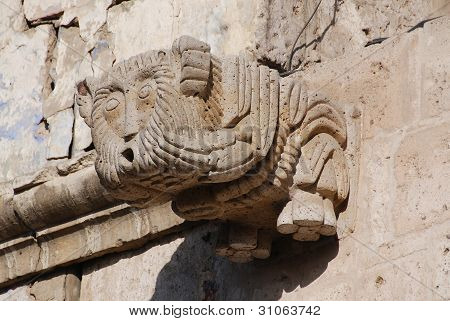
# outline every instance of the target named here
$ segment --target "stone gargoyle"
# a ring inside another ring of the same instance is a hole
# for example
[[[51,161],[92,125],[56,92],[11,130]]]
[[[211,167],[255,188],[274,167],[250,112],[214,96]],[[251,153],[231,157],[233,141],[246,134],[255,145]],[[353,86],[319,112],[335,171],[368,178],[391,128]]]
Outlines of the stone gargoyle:
[[[155,50],[144,53],[117,64],[100,79],[87,79],[79,84],[76,99],[81,115],[90,127],[97,156],[95,167],[101,182],[114,197],[141,208],[171,200],[174,212],[188,221],[218,219],[229,223],[221,233],[216,252],[236,262],[247,262],[255,258],[269,257],[271,240],[276,233],[291,234],[296,241],[317,241],[321,235],[331,236],[336,234],[336,214],[340,204],[348,197],[349,187],[347,163],[344,152],[347,138],[346,124],[340,112],[326,101],[311,103],[296,74],[281,78],[278,71],[259,64],[247,54],[222,58],[212,55],[208,44],[190,37],[184,36],[176,40],[170,50]]]

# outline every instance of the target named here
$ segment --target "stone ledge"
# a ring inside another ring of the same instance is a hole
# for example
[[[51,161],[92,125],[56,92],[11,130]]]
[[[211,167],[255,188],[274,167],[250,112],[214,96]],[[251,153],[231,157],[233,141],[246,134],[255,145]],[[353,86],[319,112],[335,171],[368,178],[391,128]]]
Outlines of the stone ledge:
[[[184,221],[173,213],[169,203],[149,209],[137,210],[126,205],[122,205],[80,218],[74,221],[57,226],[38,232],[35,237],[23,237],[4,243],[0,246],[0,288],[7,287],[26,278],[47,272],[59,266],[66,266],[114,252],[119,252],[139,247],[150,240],[178,230]]]

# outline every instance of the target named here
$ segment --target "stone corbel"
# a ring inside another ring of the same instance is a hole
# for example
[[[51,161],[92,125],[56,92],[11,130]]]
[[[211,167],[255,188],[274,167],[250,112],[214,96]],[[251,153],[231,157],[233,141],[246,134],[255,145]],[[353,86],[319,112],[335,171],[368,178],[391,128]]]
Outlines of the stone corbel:
[[[322,236],[334,236],[337,231],[337,214],[348,197],[350,188],[347,155],[347,125],[342,111],[327,100],[311,99],[298,74],[280,77],[278,71],[257,63],[251,56],[244,54],[222,58],[214,56],[206,43],[190,37],[183,36],[175,41],[171,50],[154,50],[131,58],[116,65],[102,79],[87,79],[78,85],[77,103],[80,107],[80,113],[91,128],[97,156],[95,167],[101,183],[113,197],[138,207],[145,207],[171,201],[174,212],[189,221],[218,219],[230,225],[221,234],[216,252],[238,262],[269,257],[271,238],[284,233],[299,241],[316,241]]]

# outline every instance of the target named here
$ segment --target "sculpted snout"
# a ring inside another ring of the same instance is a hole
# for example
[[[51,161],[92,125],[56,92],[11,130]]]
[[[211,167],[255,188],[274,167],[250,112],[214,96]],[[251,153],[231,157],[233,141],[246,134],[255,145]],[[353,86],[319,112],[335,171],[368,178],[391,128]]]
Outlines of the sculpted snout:
[[[139,117],[137,109],[137,104],[135,101],[131,100],[126,103],[125,108],[123,124],[124,128],[123,129],[123,138],[125,142],[127,142],[134,138],[139,131]]]

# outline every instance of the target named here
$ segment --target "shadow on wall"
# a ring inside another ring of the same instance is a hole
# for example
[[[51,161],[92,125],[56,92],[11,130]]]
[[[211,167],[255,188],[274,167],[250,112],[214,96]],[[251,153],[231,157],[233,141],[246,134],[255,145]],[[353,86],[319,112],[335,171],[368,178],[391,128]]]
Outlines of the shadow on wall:
[[[174,253],[171,259],[160,271],[155,285],[155,290],[151,300],[279,300],[284,292],[290,292],[299,287],[306,287],[319,277],[327,269],[328,263],[337,256],[339,246],[337,238],[331,237],[322,239],[317,242],[299,242],[293,241],[289,238],[280,239],[273,244],[272,255],[268,260],[256,260],[250,263],[242,264],[233,263],[224,258],[217,257],[214,252],[218,225],[214,223],[209,223],[184,233],[185,239]]]

